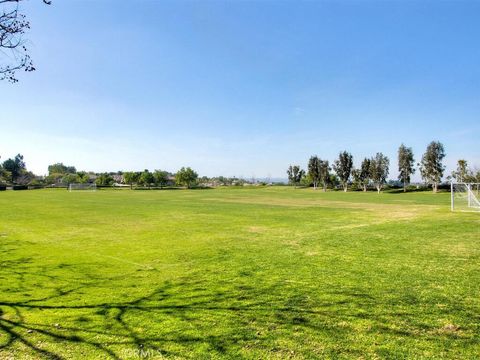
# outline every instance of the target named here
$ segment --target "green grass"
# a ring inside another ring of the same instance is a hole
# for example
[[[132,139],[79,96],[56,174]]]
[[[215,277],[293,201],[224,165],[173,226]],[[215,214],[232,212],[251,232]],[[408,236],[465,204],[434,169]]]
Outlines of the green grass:
[[[414,193],[392,194],[330,192],[275,187],[259,189],[230,189],[175,191],[106,191],[70,193],[58,190],[0,192],[0,359],[79,358],[97,359],[184,358],[200,359],[221,358],[280,359],[345,358],[425,358],[478,358],[480,351],[480,214],[449,212],[449,194]]]

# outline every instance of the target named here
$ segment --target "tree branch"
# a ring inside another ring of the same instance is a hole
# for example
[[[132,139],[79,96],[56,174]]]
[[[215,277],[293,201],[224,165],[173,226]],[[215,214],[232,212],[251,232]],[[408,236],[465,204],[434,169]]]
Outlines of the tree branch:
[[[30,29],[30,24],[24,14],[19,13],[18,3],[24,0],[0,0],[0,4],[12,4],[13,9],[3,11],[0,15],[0,80],[6,80],[14,83],[19,80],[14,76],[17,70],[22,70],[29,72],[35,70],[34,66],[25,44],[23,36],[28,29]],[[42,0],[44,4],[50,5],[52,0]],[[5,52],[1,51],[3,49],[8,50],[9,54]]]

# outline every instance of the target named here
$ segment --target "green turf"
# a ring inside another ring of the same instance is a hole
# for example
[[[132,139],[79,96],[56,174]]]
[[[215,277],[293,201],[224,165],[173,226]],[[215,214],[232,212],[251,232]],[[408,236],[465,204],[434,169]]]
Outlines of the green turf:
[[[0,359],[79,358],[97,359],[226,358],[274,359],[351,358],[451,358],[478,358],[480,351],[480,213],[450,213],[448,194],[415,193],[391,194],[329,192],[279,187],[275,188],[174,191],[135,191],[127,190],[67,193],[59,190],[0,192]]]

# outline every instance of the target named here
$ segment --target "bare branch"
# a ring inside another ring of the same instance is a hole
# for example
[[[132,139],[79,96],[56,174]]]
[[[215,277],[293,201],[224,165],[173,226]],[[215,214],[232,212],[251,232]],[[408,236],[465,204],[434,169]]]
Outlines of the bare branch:
[[[30,24],[25,15],[19,12],[18,3],[24,0],[0,0],[0,4],[11,4],[6,6],[10,9],[4,9],[0,16],[0,80],[6,80],[14,83],[18,81],[15,75],[16,71],[23,70],[28,72],[36,70],[27,49],[23,36],[30,28]],[[43,0],[44,4],[51,5],[51,0]]]

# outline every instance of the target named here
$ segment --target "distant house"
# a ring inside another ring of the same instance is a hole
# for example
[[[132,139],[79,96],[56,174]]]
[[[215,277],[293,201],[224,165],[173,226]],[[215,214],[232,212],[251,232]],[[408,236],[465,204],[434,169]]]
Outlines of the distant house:
[[[174,186],[176,183],[175,176],[173,175],[169,175],[168,177],[167,184],[165,185],[170,186]]]
[[[97,175],[94,173],[90,172],[89,174],[88,172],[88,182],[90,183],[94,183],[97,178]]]
[[[115,174],[111,176],[113,177],[111,178],[113,178],[115,183],[119,184],[123,184],[124,183],[124,179],[123,175],[119,174]]]

